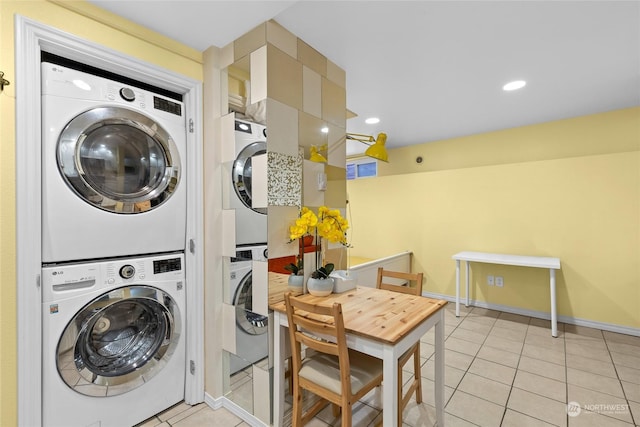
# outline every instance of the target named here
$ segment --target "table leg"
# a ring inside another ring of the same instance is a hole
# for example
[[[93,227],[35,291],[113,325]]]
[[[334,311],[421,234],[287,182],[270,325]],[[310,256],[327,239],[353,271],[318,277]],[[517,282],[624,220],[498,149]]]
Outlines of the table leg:
[[[556,295],[556,286],[555,269],[550,269],[550,287],[551,309],[551,317],[552,337],[558,337],[557,324],[557,318]]]
[[[456,260],[456,304],[455,309],[456,317],[460,317],[460,260]]]
[[[273,405],[274,410],[273,417],[273,426],[283,426],[284,406],[284,377],[283,366],[286,352],[284,346],[286,342],[284,335],[287,331],[280,323],[280,312],[274,312],[274,386]]]
[[[383,349],[383,385],[382,390],[383,394],[382,401],[385,409],[382,411],[383,419],[383,426],[397,426],[398,408],[397,386],[400,379],[396,376],[397,371],[398,359],[393,351],[393,347],[389,345],[385,345]]]
[[[445,317],[444,319],[444,310],[439,310],[438,315],[438,321],[435,326],[435,395],[436,421],[438,427],[444,427],[444,396],[445,388],[444,383],[445,367],[445,363],[444,359],[445,355],[444,347],[445,345],[444,330]]]
[[[469,278],[470,274],[470,270],[469,261],[465,261],[466,267],[466,304],[465,304],[468,308],[469,304],[469,284],[470,280]]]

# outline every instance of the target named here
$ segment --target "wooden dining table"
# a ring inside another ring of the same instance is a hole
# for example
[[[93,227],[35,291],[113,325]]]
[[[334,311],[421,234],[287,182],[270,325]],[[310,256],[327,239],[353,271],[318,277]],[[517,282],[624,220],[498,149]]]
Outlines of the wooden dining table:
[[[447,301],[377,289],[370,287],[359,286],[353,290],[321,297],[308,294],[298,296],[304,301],[320,305],[332,306],[336,301],[342,305],[345,330],[347,335],[347,345],[351,348],[383,360],[383,423],[384,427],[397,425],[398,400],[397,393],[397,385],[400,378],[396,376],[399,357],[422,337],[430,328],[435,327],[435,396],[436,420],[439,427],[444,427],[444,311]],[[287,329],[288,323],[284,301],[270,304],[274,317],[274,426],[282,426],[284,411],[284,363],[291,353]]]

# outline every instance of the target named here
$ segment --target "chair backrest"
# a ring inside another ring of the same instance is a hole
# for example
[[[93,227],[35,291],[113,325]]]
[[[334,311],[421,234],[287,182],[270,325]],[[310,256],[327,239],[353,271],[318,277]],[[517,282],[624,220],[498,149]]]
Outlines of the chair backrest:
[[[409,294],[413,294],[418,296],[422,296],[423,277],[423,273],[413,273],[399,272],[388,270],[384,270],[381,266],[378,269],[377,283],[376,287],[379,289],[389,290]],[[407,286],[404,286],[396,284],[386,283],[384,278],[390,278],[403,280],[407,282]],[[412,286],[412,282],[414,282],[415,286]]]
[[[293,296],[289,292],[285,294],[285,302],[289,326],[290,340],[292,348],[292,364],[294,376],[302,366],[301,344],[318,352],[337,356],[339,361],[343,394],[351,395],[350,367],[349,356],[343,319],[341,303],[334,303],[332,307],[321,306],[304,302]]]

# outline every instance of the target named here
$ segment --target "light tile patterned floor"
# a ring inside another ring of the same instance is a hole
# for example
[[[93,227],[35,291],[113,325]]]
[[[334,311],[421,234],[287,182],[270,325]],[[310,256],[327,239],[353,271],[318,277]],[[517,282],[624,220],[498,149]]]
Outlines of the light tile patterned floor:
[[[466,426],[509,427],[548,426],[571,427],[623,427],[640,426],[640,338],[595,329],[559,324],[559,338],[551,338],[548,321],[478,308],[462,308],[461,317],[455,318],[453,303],[446,308],[445,376],[446,425],[450,427]],[[157,426],[193,427],[208,426],[247,426],[243,421],[224,409],[214,411],[204,404],[193,407],[181,404],[147,421],[143,427]],[[404,412],[404,426],[434,426],[435,412],[433,397],[433,348],[434,336],[432,331],[423,337],[421,347],[424,402],[419,405],[413,400]],[[380,390],[368,394],[354,409],[354,426],[374,426],[381,418]],[[330,409],[326,408],[310,423],[310,427],[340,426],[340,421],[333,417]],[[404,372],[403,381],[409,381],[410,372]]]

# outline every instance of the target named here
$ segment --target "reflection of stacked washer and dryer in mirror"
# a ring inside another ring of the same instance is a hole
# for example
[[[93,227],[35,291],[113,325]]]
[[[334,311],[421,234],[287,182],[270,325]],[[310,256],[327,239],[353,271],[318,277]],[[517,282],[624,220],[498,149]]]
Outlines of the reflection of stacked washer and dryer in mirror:
[[[230,355],[230,373],[233,374],[268,356],[267,317],[252,311],[252,262],[267,262],[267,207],[254,207],[253,199],[254,177],[252,159],[256,156],[266,154],[267,148],[266,138],[267,133],[264,125],[236,119],[234,137],[235,141],[235,156],[231,172],[231,188],[229,194],[229,208],[235,209],[236,227],[236,257],[231,259],[230,272],[230,293],[231,302],[235,307],[236,319],[236,353]]]
[[[252,284],[253,280],[252,273],[252,266],[254,261],[267,262],[267,245],[257,245],[255,246],[245,246],[237,249],[235,257],[231,259],[229,290],[235,310],[236,322],[236,354],[230,354],[230,374],[233,374],[263,359],[268,356],[268,317],[252,311]]]
[[[112,75],[48,54],[43,54],[42,73],[42,326],[43,426],[114,426],[133,425],[184,399],[186,362],[185,329],[186,320],[184,254],[186,235],[186,135],[184,106],[180,95],[119,76]]]

